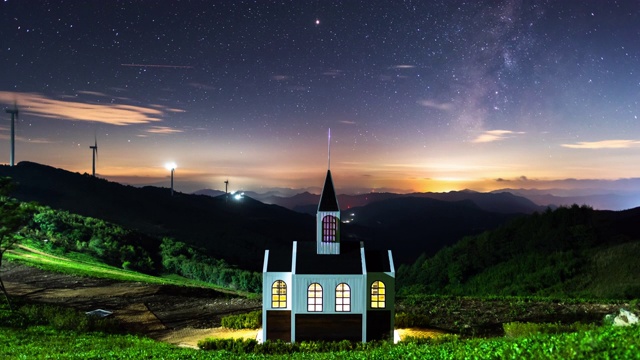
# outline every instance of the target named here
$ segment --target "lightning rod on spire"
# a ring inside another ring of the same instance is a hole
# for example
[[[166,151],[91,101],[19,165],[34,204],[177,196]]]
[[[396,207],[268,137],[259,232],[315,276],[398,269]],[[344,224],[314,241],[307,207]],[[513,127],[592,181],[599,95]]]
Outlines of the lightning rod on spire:
[[[329,127],[328,134],[328,170],[330,170],[330,154],[331,136],[330,129]]]

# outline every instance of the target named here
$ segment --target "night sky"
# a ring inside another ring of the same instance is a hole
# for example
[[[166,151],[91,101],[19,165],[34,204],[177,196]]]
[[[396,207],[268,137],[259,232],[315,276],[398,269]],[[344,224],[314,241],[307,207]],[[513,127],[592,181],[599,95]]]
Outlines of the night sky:
[[[640,177],[640,2],[635,0],[531,1],[302,1],[118,1],[5,0],[0,3],[0,102],[3,108],[18,106],[16,158],[90,174],[93,141],[98,138],[98,176],[125,183],[170,186],[165,162],[176,162],[176,190],[188,192],[203,188],[223,189],[227,178],[231,188],[263,192],[272,188],[320,188],[327,168],[327,131],[331,129],[331,168],[338,191],[444,191],[467,188],[483,191],[501,188],[563,187],[564,179],[615,179]],[[9,114],[2,111],[0,127],[0,162],[9,163]]]

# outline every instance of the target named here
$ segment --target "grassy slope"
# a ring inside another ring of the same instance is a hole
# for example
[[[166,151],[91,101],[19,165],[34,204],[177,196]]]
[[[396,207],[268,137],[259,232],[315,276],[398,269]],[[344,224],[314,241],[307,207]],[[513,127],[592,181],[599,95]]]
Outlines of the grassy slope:
[[[217,290],[246,296],[250,294],[238,292],[234,290],[224,288],[207,283],[188,279],[177,275],[171,275],[160,277],[144,274],[107,265],[83,254],[72,254],[73,258],[48,254],[28,246],[29,245],[21,245],[7,252],[5,256],[7,260],[19,262],[31,266],[37,267],[45,270],[79,276],[102,278],[124,281],[141,282],[152,284],[205,287],[212,288]]]
[[[590,255],[588,263],[587,272],[593,275],[589,282],[584,285],[584,292],[599,297],[606,297],[609,293],[632,294],[636,296],[640,293],[640,266],[638,266],[638,254],[640,254],[640,241],[636,242],[626,243],[598,249],[594,250]]]
[[[415,292],[475,296],[509,295],[516,296],[579,297],[610,299],[631,299],[640,297],[640,269],[637,265],[637,259],[640,255],[640,229],[636,226],[640,219],[640,209],[617,212],[594,211],[588,207],[569,207],[517,219],[492,231],[466,238],[430,257],[422,256],[413,265],[400,267],[397,276],[400,295],[409,295]]]

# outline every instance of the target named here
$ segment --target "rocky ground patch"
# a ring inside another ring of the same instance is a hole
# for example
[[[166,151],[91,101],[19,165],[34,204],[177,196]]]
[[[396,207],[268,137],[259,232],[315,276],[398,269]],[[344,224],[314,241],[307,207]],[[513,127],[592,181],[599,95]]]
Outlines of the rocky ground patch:
[[[18,298],[25,302],[37,302],[72,307],[82,311],[101,309],[109,311],[121,322],[126,331],[144,334],[153,338],[174,343],[186,343],[193,346],[197,341],[186,341],[190,332],[197,337],[204,335],[219,327],[223,316],[260,309],[261,301],[227,294],[211,289],[147,284],[131,282],[122,282],[106,279],[88,278],[49,272],[15,263],[7,262],[3,267],[2,276],[10,296]],[[173,341],[173,335],[181,335]]]

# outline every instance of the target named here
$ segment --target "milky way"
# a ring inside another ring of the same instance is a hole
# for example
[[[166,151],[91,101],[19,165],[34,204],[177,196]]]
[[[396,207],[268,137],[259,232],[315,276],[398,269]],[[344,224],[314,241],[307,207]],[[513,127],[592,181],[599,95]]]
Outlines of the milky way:
[[[186,191],[207,187],[221,188],[226,179],[239,188],[258,190],[276,187],[297,188],[320,186],[326,166],[326,131],[332,128],[332,163],[337,187],[346,190],[440,191],[468,187],[482,190],[503,187],[506,180],[519,187],[535,187],[549,181],[566,179],[612,179],[638,177],[640,157],[640,2],[634,1],[122,1],[5,1],[0,6],[2,24],[0,102],[10,108],[15,101],[20,110],[16,158],[90,173],[92,144],[96,136],[101,150],[97,171],[100,176],[129,183],[166,183],[165,161],[176,161],[176,189]],[[0,160],[9,162],[8,114],[3,113]]]

